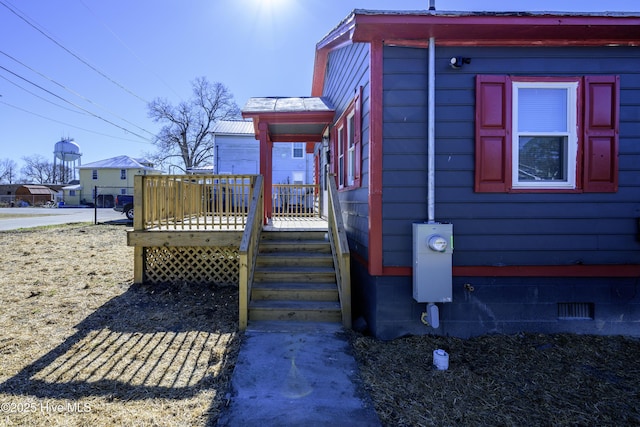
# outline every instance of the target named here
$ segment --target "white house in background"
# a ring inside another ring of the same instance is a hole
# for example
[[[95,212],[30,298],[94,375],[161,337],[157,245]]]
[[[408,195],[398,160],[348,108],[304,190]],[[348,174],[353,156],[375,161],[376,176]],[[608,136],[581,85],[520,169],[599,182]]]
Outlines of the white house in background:
[[[250,174],[259,174],[260,155],[259,148],[259,141],[255,139],[254,128],[252,121],[236,120],[218,122],[214,128],[212,133],[214,137],[214,174],[233,174],[237,175]],[[314,164],[313,153],[306,153],[306,145],[303,141],[296,143],[274,143],[272,156],[273,162],[273,184],[312,184],[314,180]]]
[[[65,205],[76,206],[94,204],[94,189],[98,188],[97,207],[113,207],[113,202],[116,195],[133,194],[134,176],[139,175],[153,175],[162,174],[162,171],[153,168],[153,164],[146,159],[134,158],[123,155],[78,166],[79,172],[79,184],[65,187],[63,188]]]

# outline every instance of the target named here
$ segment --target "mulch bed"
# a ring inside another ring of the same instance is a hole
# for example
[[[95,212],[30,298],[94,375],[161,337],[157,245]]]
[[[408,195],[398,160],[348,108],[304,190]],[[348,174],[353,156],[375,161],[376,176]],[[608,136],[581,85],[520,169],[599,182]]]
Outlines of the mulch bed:
[[[464,340],[455,338],[428,336],[404,338],[383,342],[353,333],[351,340],[364,382],[373,400],[376,410],[385,426],[477,425],[512,426],[531,426],[564,425],[568,426],[617,425],[640,425],[640,341],[632,338],[566,334],[548,335],[523,333],[511,336],[490,335]],[[449,353],[449,370],[436,370],[433,365],[433,352],[442,348]]]

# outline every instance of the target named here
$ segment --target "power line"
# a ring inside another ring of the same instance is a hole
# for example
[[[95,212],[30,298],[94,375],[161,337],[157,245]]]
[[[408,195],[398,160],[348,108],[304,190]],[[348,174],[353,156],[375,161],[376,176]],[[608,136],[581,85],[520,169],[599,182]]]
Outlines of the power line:
[[[154,71],[153,67],[148,66],[136,53],[107,25],[100,19],[99,15],[94,12],[83,0],[78,0],[94,17],[121,45],[131,53],[133,57],[137,59],[143,66],[171,91],[182,100],[182,96],[176,91],[164,80]]]
[[[57,123],[90,133],[108,137],[111,138],[126,141],[138,143],[151,144],[151,142],[145,141],[134,140],[110,135],[77,126],[64,122],[48,117],[42,115],[3,101],[0,101],[0,103],[23,112]]]
[[[69,101],[37,84],[4,67],[5,66],[0,65],[0,69],[2,69],[19,78],[31,84],[53,96],[87,113],[92,116],[101,120],[116,127],[140,138],[149,141],[151,141],[147,138],[142,136],[119,125],[103,117],[83,108],[80,106],[70,101]]]
[[[10,80],[4,76],[0,75],[0,77],[9,83],[28,93],[32,95],[59,108],[61,108],[74,113],[79,114],[86,115],[86,113],[76,110],[78,109],[73,109],[63,106],[45,98],[25,88]]]
[[[101,109],[107,112],[117,118],[153,136],[154,134],[143,128],[137,125],[109,110],[105,107],[98,104],[60,83],[56,81],[42,73],[36,70],[1,50],[0,53],[11,59],[24,67],[57,85],[68,92]]]
[[[55,44],[97,73],[112,83],[128,93],[146,104],[150,103],[113,79],[69,49],[56,40],[42,29],[38,27],[35,23],[31,22],[25,14],[21,12],[22,16],[13,5],[13,8],[3,1],[0,0],[0,4],[6,8],[15,15]]]

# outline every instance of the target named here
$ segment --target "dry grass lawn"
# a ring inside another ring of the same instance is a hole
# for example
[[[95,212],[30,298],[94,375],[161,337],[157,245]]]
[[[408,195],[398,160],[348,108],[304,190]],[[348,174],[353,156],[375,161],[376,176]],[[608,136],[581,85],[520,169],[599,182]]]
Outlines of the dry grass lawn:
[[[214,426],[223,407],[240,340],[237,330],[237,289],[227,287],[206,289],[186,285],[148,287],[132,285],[133,249],[126,246],[126,231],[121,225],[77,225],[0,233],[0,310],[0,425],[33,426]],[[511,336],[492,335],[466,340],[431,336],[402,338],[387,343],[350,332],[354,354],[359,364],[361,377],[384,426],[479,425],[517,426],[522,425],[640,425],[640,340],[622,337],[522,334]],[[450,369],[444,372],[432,369],[432,351],[438,347],[450,352]]]
[[[0,252],[3,256],[0,271],[0,361],[0,425],[39,426],[188,426],[214,424],[223,403],[238,346],[237,323],[237,291],[232,288],[195,288],[184,285],[151,288],[132,284],[133,250],[126,246],[125,227],[109,225],[71,225],[67,226],[0,233]]]

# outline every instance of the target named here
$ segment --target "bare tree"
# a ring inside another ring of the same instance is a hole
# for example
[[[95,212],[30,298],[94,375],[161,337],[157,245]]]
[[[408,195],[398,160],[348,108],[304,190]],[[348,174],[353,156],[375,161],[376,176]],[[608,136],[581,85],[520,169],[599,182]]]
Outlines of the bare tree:
[[[37,154],[29,156],[26,156],[22,158],[24,165],[20,170],[26,181],[41,184],[51,182],[53,175],[53,163],[48,161],[44,156]]]
[[[0,159],[0,182],[7,182],[11,185],[15,180],[17,176],[18,168],[17,163],[13,160],[8,158],[3,158],[5,159]]]
[[[220,83],[211,83],[204,77],[200,77],[192,82],[193,95],[192,99],[179,103],[176,107],[164,99],[157,98],[148,105],[149,115],[153,120],[164,124],[154,142],[158,153],[152,157],[158,165],[173,164],[183,164],[184,169],[202,166],[213,159],[213,139],[211,134],[212,128],[217,121],[233,119],[240,117],[240,111],[227,87]]]

